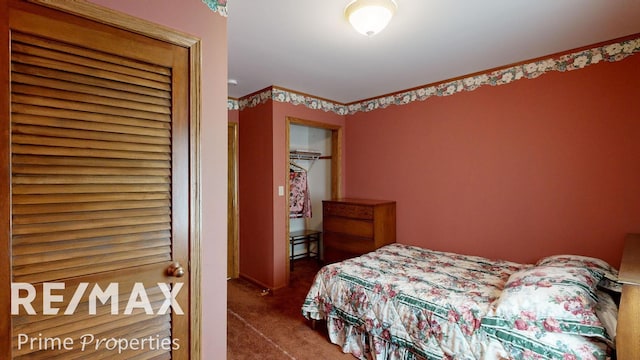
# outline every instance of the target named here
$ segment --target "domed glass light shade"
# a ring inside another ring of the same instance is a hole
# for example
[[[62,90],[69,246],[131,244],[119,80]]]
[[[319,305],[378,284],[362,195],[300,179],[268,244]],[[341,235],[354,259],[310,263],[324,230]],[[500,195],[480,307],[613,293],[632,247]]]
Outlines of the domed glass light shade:
[[[397,8],[397,4],[392,0],[355,0],[348,4],[345,10],[345,15],[355,30],[362,34],[370,37],[376,34],[385,28],[391,19]]]

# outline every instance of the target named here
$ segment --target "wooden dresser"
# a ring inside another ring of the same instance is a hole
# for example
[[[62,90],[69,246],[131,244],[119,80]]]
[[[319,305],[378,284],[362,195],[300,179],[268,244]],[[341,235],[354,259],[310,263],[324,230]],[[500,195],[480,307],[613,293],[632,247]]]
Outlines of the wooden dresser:
[[[323,200],[323,240],[324,262],[330,263],[361,255],[396,241],[396,205],[395,201],[344,198],[336,200]]]

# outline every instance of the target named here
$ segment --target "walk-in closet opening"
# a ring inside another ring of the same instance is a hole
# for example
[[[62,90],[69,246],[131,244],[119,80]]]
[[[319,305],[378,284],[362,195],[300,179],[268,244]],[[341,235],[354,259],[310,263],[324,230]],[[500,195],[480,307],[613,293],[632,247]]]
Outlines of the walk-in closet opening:
[[[341,156],[340,151],[341,127],[299,119],[287,118],[287,136],[288,151],[286,155],[288,160],[286,193],[287,197],[287,249],[288,271],[295,271],[295,263],[297,259],[312,258],[322,263],[322,201],[339,197],[341,170],[340,162]]]

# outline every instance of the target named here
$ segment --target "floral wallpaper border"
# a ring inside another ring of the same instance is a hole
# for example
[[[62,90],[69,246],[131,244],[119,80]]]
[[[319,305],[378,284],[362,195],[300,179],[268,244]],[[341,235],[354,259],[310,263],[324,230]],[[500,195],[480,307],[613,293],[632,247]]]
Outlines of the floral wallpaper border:
[[[610,62],[620,61],[632,55],[640,53],[640,38],[614,43],[557,57],[523,64],[497,70],[492,72],[440,83],[376,98],[347,104],[342,104],[295,93],[289,90],[272,87],[261,92],[238,100],[228,99],[228,110],[241,110],[259,105],[270,100],[298,105],[303,105],[309,108],[332,112],[341,115],[353,114],[359,112],[366,112],[388,107],[390,105],[403,105],[416,101],[423,101],[433,96],[447,96],[464,91],[472,91],[482,86],[489,85],[493,86],[504,85],[517,80],[536,78],[548,72],[557,71],[561,72],[577,70],[605,61]]]
[[[228,15],[227,6],[227,0],[202,0],[212,11],[217,12],[221,15],[225,17],[229,16]]]

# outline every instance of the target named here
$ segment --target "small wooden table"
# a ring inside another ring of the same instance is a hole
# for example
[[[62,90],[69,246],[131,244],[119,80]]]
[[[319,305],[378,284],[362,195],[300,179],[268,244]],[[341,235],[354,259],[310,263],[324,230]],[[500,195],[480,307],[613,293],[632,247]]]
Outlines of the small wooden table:
[[[293,271],[293,266],[294,260],[298,259],[307,258],[316,258],[320,265],[320,237],[321,231],[313,230],[302,230],[300,231],[295,231],[290,233],[290,248],[291,246],[290,255],[290,271]],[[305,244],[305,252],[295,255],[294,252],[295,245],[299,245],[300,244]],[[315,243],[315,251],[311,251],[311,244]]]

